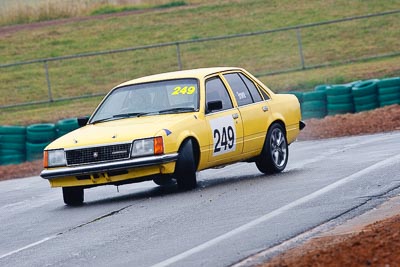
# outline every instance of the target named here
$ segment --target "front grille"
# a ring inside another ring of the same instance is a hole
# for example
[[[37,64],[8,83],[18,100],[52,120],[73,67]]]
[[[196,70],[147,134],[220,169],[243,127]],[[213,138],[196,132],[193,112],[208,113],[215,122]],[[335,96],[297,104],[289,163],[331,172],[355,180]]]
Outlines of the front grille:
[[[80,149],[66,151],[67,165],[75,165],[95,163],[111,161],[127,159],[130,157],[131,143],[126,144],[121,144],[104,146],[84,148]]]

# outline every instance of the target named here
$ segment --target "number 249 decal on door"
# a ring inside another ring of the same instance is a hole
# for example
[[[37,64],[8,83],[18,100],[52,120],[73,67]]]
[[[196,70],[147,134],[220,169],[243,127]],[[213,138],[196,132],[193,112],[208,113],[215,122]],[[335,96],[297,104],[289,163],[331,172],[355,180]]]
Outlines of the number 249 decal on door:
[[[236,147],[236,130],[233,118],[230,115],[225,117],[218,118],[216,119],[210,120],[210,124],[212,132],[213,138],[213,156],[215,156],[233,151],[235,151]]]

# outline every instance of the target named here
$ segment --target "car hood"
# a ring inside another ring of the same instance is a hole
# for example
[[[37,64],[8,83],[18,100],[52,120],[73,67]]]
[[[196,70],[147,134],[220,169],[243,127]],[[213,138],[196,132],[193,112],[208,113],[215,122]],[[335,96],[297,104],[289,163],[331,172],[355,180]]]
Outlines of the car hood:
[[[177,114],[163,115],[129,118],[87,125],[63,136],[52,142],[46,149],[69,148],[92,146],[98,146],[104,144],[131,142],[136,139],[151,137],[165,133],[169,135],[173,131],[174,125],[181,123],[185,120],[194,117],[194,113],[184,113],[182,114]]]

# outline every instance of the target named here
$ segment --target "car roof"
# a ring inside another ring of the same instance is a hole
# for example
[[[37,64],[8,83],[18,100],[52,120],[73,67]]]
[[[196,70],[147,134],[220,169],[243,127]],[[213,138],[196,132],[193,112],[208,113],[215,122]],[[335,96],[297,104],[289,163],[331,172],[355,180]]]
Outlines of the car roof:
[[[233,70],[242,70],[241,68],[233,67],[214,67],[210,68],[202,68],[186,70],[157,74],[143,77],[131,80],[123,83],[117,86],[118,87],[125,86],[133,84],[144,83],[163,80],[167,80],[181,78],[203,78],[209,75],[221,72]]]

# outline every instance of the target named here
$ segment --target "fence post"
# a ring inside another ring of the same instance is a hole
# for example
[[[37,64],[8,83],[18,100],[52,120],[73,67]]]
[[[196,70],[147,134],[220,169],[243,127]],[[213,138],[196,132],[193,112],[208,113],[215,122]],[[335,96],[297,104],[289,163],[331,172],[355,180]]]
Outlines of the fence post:
[[[49,75],[48,68],[48,61],[46,60],[45,59],[44,64],[45,72],[47,84],[48,90],[48,94],[49,102],[53,102],[53,100],[51,86]]]
[[[305,69],[305,65],[303,52],[302,43],[301,37],[300,28],[297,28],[296,31],[296,33],[298,44],[299,53],[301,64],[302,69]]]
[[[182,70],[182,64],[180,52],[180,48],[179,43],[176,43],[176,48],[177,56],[178,66],[179,70]]]

